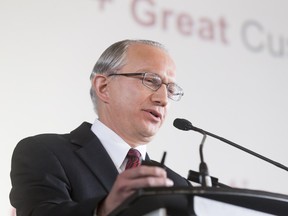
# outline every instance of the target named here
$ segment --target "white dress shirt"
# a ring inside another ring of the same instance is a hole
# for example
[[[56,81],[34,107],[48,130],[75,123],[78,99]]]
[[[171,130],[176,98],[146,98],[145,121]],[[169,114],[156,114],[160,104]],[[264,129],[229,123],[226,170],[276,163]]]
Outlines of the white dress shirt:
[[[124,172],[127,161],[126,156],[128,152],[131,147],[118,135],[112,130],[105,125],[97,119],[96,119],[91,128],[93,132],[99,139],[111,158],[113,162],[119,173]],[[146,153],[146,145],[141,145],[135,148],[136,149],[141,153],[142,160],[145,159]]]

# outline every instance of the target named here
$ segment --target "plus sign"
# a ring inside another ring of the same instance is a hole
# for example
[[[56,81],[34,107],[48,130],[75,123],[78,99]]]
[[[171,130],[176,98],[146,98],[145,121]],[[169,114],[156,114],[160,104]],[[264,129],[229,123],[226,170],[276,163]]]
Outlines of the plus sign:
[[[107,2],[111,2],[110,3],[114,0],[98,0],[99,2],[99,8],[102,10],[104,10],[104,7]]]

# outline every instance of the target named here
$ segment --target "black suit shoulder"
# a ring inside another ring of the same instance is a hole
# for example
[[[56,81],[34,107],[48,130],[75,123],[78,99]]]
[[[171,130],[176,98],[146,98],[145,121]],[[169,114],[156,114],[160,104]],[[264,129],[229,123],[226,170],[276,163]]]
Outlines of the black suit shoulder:
[[[106,196],[107,192],[94,174],[79,156],[78,152],[87,143],[93,146],[97,146],[97,139],[90,129],[89,124],[83,123],[80,127],[68,134],[42,134],[26,138],[20,141],[15,148],[13,153],[11,167],[11,176],[12,188],[10,194],[10,199],[11,203],[17,210],[17,215],[26,216],[42,216],[47,215],[60,216],[87,216],[91,216],[97,204]]]

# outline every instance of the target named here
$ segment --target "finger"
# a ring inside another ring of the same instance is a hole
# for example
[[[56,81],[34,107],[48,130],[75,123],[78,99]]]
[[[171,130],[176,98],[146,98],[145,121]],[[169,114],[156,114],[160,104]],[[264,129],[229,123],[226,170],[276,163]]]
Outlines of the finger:
[[[126,170],[121,174],[127,178],[133,179],[137,178],[150,177],[157,177],[166,178],[167,176],[167,175],[166,171],[162,168],[158,167],[145,166],[141,166],[139,167]]]
[[[174,183],[171,179],[158,177],[145,177],[141,178],[127,180],[125,183],[123,182],[122,182],[123,184],[117,186],[119,186],[124,191],[129,191],[133,190],[133,191],[140,188],[151,187],[170,187],[174,185]]]
[[[153,177],[146,177],[142,178],[131,180],[130,184],[131,188],[137,188],[135,189],[146,187],[170,187],[174,185],[174,183],[171,179],[167,178]]]

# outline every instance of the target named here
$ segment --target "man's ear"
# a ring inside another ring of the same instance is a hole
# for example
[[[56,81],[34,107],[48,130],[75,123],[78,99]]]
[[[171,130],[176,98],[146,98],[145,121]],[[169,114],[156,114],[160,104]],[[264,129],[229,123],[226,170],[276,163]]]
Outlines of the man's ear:
[[[104,102],[104,103],[108,103],[109,99],[108,82],[107,76],[102,75],[100,74],[96,74],[92,82],[93,86],[93,90],[94,90],[98,98]]]

